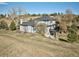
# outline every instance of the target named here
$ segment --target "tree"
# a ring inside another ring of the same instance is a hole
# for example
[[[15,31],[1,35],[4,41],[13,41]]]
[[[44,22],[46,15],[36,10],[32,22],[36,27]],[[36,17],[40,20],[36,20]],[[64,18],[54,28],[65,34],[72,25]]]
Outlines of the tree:
[[[67,9],[66,12],[66,14],[72,14],[72,10],[71,9]]]
[[[60,11],[59,13],[58,11],[58,15],[61,15]]]
[[[44,24],[38,24],[37,26],[36,24],[37,33],[41,34],[42,35],[46,34],[45,33],[46,25]]]
[[[61,14],[62,15],[63,15],[62,11]]]
[[[78,40],[78,36],[76,30],[77,32],[77,29],[75,25],[74,24],[71,26],[72,27],[68,29],[68,35],[67,35],[69,43],[70,42],[74,42]]]
[[[31,16],[38,16],[36,14],[32,14]]]
[[[16,25],[14,21],[12,21],[10,25],[10,29],[13,31],[14,30],[16,30]]]
[[[57,13],[53,13],[51,14],[49,15],[51,16],[57,16]]]
[[[66,33],[67,31],[67,26],[65,21],[61,21],[59,24],[60,30],[60,32],[62,32]]]
[[[74,17],[75,21],[74,19],[73,22],[79,22],[79,16]]]
[[[0,29],[4,29],[8,30],[8,25],[3,19],[0,23]]]
[[[13,21],[14,19],[17,15],[17,8],[12,8],[9,10],[10,16],[10,17]]]
[[[41,14],[38,14],[38,16],[41,16]]]
[[[14,19],[16,23],[16,27],[18,28],[15,29],[19,29],[20,25],[20,20],[21,18],[25,18],[26,16],[26,10],[24,8],[17,6],[18,7],[13,7],[9,10],[10,16],[10,17],[13,21]]]
[[[0,15],[0,19],[3,18],[5,18],[5,15],[1,14]]]
[[[23,8],[22,7],[14,7],[9,10],[10,15],[11,19],[13,19],[14,20],[16,16],[17,18],[21,18],[19,17],[20,15],[25,15],[26,14],[26,10]],[[18,15],[19,15],[19,16]]]

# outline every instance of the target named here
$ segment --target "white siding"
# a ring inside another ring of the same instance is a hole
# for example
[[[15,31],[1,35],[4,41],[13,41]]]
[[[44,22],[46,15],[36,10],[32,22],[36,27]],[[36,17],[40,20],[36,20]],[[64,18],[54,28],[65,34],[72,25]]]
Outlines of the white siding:
[[[33,27],[31,26],[27,26],[27,32],[32,32],[33,34]]]
[[[20,31],[24,32],[24,26],[21,26],[20,24]]]
[[[20,26],[20,31],[24,32],[28,32],[33,33],[35,32],[33,27],[31,26]]]

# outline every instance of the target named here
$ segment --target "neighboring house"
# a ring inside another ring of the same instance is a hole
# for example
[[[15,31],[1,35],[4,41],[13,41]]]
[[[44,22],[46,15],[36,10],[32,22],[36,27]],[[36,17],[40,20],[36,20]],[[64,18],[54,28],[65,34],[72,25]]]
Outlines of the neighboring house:
[[[27,21],[29,22],[23,22],[21,19],[20,27],[20,31],[25,32],[35,33],[36,31],[35,25],[36,26],[38,24],[46,24],[47,28],[45,30],[45,36],[48,37],[55,35],[57,31],[57,27],[56,20],[52,18],[49,16],[42,16],[39,18],[37,18],[33,20]]]

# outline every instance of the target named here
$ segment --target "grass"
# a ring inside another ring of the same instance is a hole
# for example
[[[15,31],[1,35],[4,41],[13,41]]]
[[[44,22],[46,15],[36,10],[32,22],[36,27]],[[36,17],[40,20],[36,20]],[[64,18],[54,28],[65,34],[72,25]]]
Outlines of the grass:
[[[65,56],[69,56],[67,57],[71,56],[75,56],[73,57],[78,56],[79,56],[79,44],[78,43],[74,43],[70,44],[72,43],[67,43],[62,41],[61,43],[61,41],[53,40],[52,40],[48,38],[46,38],[36,33],[35,34],[29,33],[19,33],[15,31],[6,31],[0,30],[0,56],[63,56],[61,57]]]

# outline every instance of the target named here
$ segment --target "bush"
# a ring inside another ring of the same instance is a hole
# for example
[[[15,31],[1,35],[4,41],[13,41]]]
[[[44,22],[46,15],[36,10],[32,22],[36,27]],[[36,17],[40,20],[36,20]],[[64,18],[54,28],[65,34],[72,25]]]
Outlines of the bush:
[[[68,35],[67,35],[69,43],[70,42],[74,42],[78,40],[78,36],[76,32],[77,32],[76,26],[74,25],[72,25],[71,28],[68,29]]]
[[[0,29],[4,29],[8,30],[8,25],[3,19],[0,23]]]
[[[41,24],[36,25],[37,33],[41,34],[42,35],[46,34],[45,33],[46,25],[41,23]]]
[[[10,30],[13,30],[11,31],[16,30],[16,25],[14,21],[12,21],[10,25]]]

